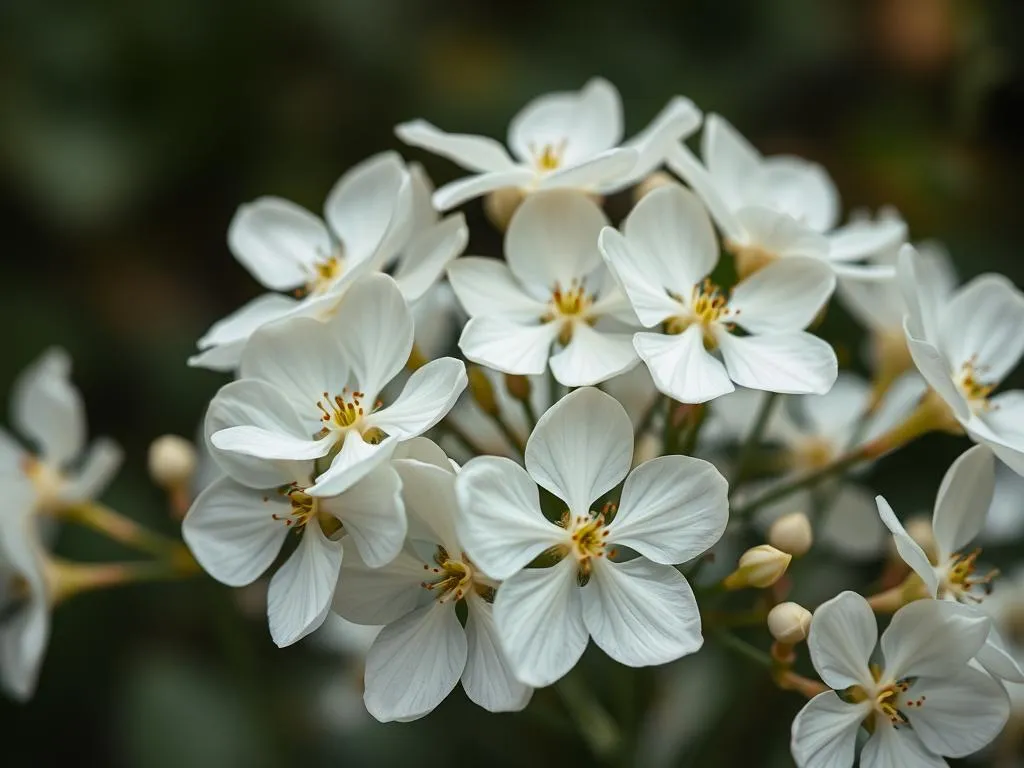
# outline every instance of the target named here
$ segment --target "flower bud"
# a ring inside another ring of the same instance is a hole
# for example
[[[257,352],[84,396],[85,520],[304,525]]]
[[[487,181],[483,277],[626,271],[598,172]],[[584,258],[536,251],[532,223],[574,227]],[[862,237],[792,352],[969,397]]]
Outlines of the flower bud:
[[[789,645],[793,645],[806,639],[809,629],[812,615],[805,607],[793,602],[786,602],[776,605],[769,613],[767,619],[768,628],[775,641]]]
[[[663,171],[655,171],[642,180],[634,187],[633,194],[634,204],[638,202],[649,193],[661,187],[671,184],[679,184],[670,174]]]
[[[769,529],[767,540],[774,547],[795,557],[800,557],[810,550],[813,543],[813,531],[809,520],[803,512],[796,512],[784,515],[776,520]]]
[[[521,402],[529,402],[531,396],[532,386],[528,377],[521,375],[505,374],[505,383],[507,390],[511,397]]]
[[[167,489],[180,488],[188,485],[196,469],[197,459],[195,447],[188,439],[175,435],[164,435],[154,440],[150,445],[148,453],[148,470],[151,478],[159,487]]]
[[[524,199],[525,195],[523,191],[517,187],[509,187],[496,190],[487,195],[484,200],[484,210],[490,222],[501,232],[506,231],[512,217]]]
[[[785,573],[792,558],[790,554],[781,551],[772,546],[765,544],[748,549],[739,559],[738,568],[723,580],[723,586],[729,590],[734,590],[748,587],[763,588],[769,587],[779,580]]]
[[[480,408],[486,413],[493,416],[499,414],[500,410],[496,398],[493,386],[485,371],[479,366],[474,365],[467,368],[468,385],[471,395]]]

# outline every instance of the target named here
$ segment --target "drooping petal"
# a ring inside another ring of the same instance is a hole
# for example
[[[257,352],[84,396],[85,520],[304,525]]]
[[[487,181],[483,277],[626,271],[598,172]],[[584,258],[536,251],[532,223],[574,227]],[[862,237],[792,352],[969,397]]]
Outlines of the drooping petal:
[[[396,125],[395,132],[399,139],[412,146],[420,147],[451,160],[463,167],[473,171],[484,172],[505,170],[513,166],[513,161],[503,146],[498,142],[487,137],[464,134],[446,133],[424,120],[416,120]]]
[[[976,538],[984,525],[985,519],[992,500],[995,481],[995,459],[990,449],[983,445],[978,445],[963,453],[948,469],[939,488],[933,518],[933,529],[941,561],[959,551]]]
[[[366,417],[366,423],[402,440],[420,435],[441,421],[467,386],[467,377],[464,363],[456,358],[446,357],[431,361],[413,372],[398,398],[390,405]]]
[[[876,732],[867,742],[862,752],[860,764],[862,768],[906,768],[910,766],[917,768],[948,768],[947,762],[930,751],[912,729],[904,728],[896,728],[879,718]]]
[[[1024,335],[1019,332],[1024,323],[1024,295],[1003,275],[988,274],[977,277],[955,292],[939,317],[940,349],[955,368],[968,362],[973,364],[980,378],[987,383],[999,383],[1019,362],[1024,351]]]
[[[905,713],[915,733],[929,750],[938,754],[953,757],[963,757],[976,752],[993,741],[1002,730],[1009,716],[1009,702],[1002,686],[987,674],[969,667],[961,668],[947,667],[939,675],[919,678],[909,691],[910,696],[924,697],[923,706],[906,708]]]
[[[214,324],[197,343],[201,352],[187,360],[190,366],[219,371],[229,371],[238,367],[246,340],[259,328],[268,323],[279,320],[293,312],[299,304],[295,299],[275,293],[267,293],[255,298],[233,313]]]
[[[70,380],[71,368],[71,357],[62,349],[54,347],[47,350],[19,376],[13,385],[11,399],[11,424],[37,447],[44,460],[53,466],[63,468],[81,452],[85,444],[86,425],[84,408],[80,394]]]
[[[861,721],[870,713],[870,704],[864,701],[860,705],[846,703],[833,691],[826,691],[814,697],[798,713],[791,726],[791,751],[798,768],[849,768],[853,765],[857,734]]]
[[[88,501],[98,498],[106,489],[123,463],[124,452],[120,445],[110,438],[99,437],[90,445],[79,468],[67,476],[67,481],[60,493],[61,498],[70,502]]]
[[[341,448],[326,471],[316,477],[316,482],[306,490],[310,495],[326,497],[335,496],[347,490],[383,463],[390,459],[399,441],[397,437],[390,436],[377,444],[366,442],[358,431],[352,429],[346,434]]]
[[[566,292],[602,264],[597,245],[599,233],[609,223],[600,207],[587,196],[577,191],[557,189],[532,194],[524,200],[512,217],[506,234],[504,248],[508,265],[515,277],[524,285],[551,290],[558,286]],[[592,291],[597,286],[586,286]]]
[[[265,287],[277,291],[286,291],[300,287],[310,281],[315,264],[330,257],[333,251],[330,235],[324,222],[303,207],[284,199],[275,197],[261,197],[250,203],[240,206],[230,224],[228,231],[228,245],[237,260]]]
[[[612,658],[627,666],[638,667],[662,664],[696,652],[703,644],[700,615],[692,590],[682,575],[674,567],[653,563],[640,556],[623,564],[601,559],[594,563],[590,581],[582,590],[584,622],[595,642]]]
[[[493,578],[503,580],[510,577],[547,549],[568,539],[567,532],[544,518],[540,508],[539,494],[535,483],[523,468],[508,458],[484,456],[470,460],[459,473],[455,482],[458,505],[456,524],[458,538],[475,564]]]
[[[448,266],[448,274],[452,287],[462,306],[470,317],[494,316],[521,323],[534,323],[549,310],[547,304],[538,300],[524,290],[505,263],[497,259],[478,257],[463,257]]]
[[[287,498],[272,490],[262,491],[248,488],[227,477],[221,477],[202,492],[193,503],[182,524],[182,536],[199,563],[208,573],[219,581],[230,586],[243,586],[255,580],[274,562],[290,529],[286,524],[292,513],[291,505]]]
[[[930,597],[936,597],[938,590],[938,579],[934,568],[923,550],[906,531],[889,504],[880,494],[875,498],[880,518],[892,534],[894,543],[901,557],[923,581]]]
[[[588,515],[592,503],[624,479],[630,468],[633,448],[633,430],[628,415],[618,401],[597,389],[588,387],[576,390],[558,402],[540,418],[526,445],[525,465],[530,475],[537,483],[568,503],[570,511],[576,515]],[[594,414],[601,414],[601,418],[594,418]]]
[[[407,548],[386,565],[379,568],[371,568],[362,562],[357,553],[351,553],[343,560],[332,609],[348,620],[360,624],[373,626],[390,624],[428,602],[433,602],[431,593],[420,585],[424,582],[426,563]]]
[[[220,451],[266,460],[305,461],[314,460],[325,456],[333,446],[331,440],[309,440],[251,425],[243,425],[220,430],[211,436],[211,444]]]
[[[1013,683],[1020,684],[1024,683],[1024,671],[1015,656],[1014,651],[1007,647],[993,625],[985,642],[975,659],[991,675],[998,679]]]
[[[583,617],[583,603],[576,580],[576,561],[570,557],[549,568],[527,569],[520,571],[500,586],[494,605],[494,618],[507,660],[517,679],[534,687],[543,687],[552,684],[572,669],[584,651],[589,636]]]
[[[559,324],[555,322],[532,325],[522,325],[502,318],[484,317],[473,317],[465,326],[459,340],[459,347],[467,359],[505,373],[524,375],[537,375],[545,372],[551,346],[559,332]]]
[[[345,530],[355,545],[362,560],[371,567],[380,567],[394,559],[402,549],[407,529],[405,510],[401,495],[402,483],[397,472],[389,466],[380,466],[339,496],[322,499],[319,503],[320,510],[334,516],[342,522]]]
[[[719,328],[716,335],[729,376],[736,383],[749,388],[787,394],[824,394],[833,386],[838,373],[838,364],[834,350],[827,342],[806,332],[797,332],[739,337]]]
[[[467,641],[452,604],[435,603],[423,607],[388,625],[381,631],[367,655],[365,673],[366,688],[364,702],[369,713],[382,722],[414,720],[429,713],[453,690],[464,670],[467,658]]]
[[[886,673],[896,679],[925,676],[944,677],[966,665],[984,645],[991,626],[991,620],[975,608],[951,601],[939,600],[917,600],[898,610],[880,639],[880,646],[885,662]]]
[[[469,235],[463,214],[456,214],[416,235],[405,251],[394,274],[395,279],[403,295],[408,302],[415,302],[426,294],[430,288],[436,284],[443,274],[447,265],[465,249]]]
[[[304,527],[299,545],[271,579],[267,595],[269,628],[273,640],[280,647],[291,645],[319,627],[330,610],[342,562],[342,544],[340,540],[332,540],[325,536],[318,521],[314,517]]]
[[[585,323],[575,323],[571,343],[550,358],[550,367],[557,381],[567,387],[578,387],[595,385],[627,371],[637,364],[638,360],[631,334],[615,334],[599,332]]]
[[[676,96],[671,99],[646,128],[622,144],[626,148],[635,149],[639,154],[639,158],[632,172],[621,183],[622,187],[638,182],[653,171],[664,162],[672,146],[686,139],[699,128],[702,117],[700,110],[687,98]]]
[[[629,547],[655,562],[665,564],[683,563],[706,551],[719,540],[728,522],[728,483],[715,467],[706,461],[685,456],[663,456],[646,462],[635,469],[626,479],[616,515],[609,527],[610,543]]]
[[[491,712],[509,712],[523,710],[532,697],[533,689],[516,679],[501,649],[501,644],[491,605],[474,593],[468,597],[468,611],[465,629],[468,646],[467,660],[462,677],[462,685],[468,697],[476,704]]]
[[[807,641],[814,668],[829,687],[839,690],[855,685],[870,687],[873,681],[868,664],[877,640],[877,627],[874,615],[866,600],[856,593],[845,591],[818,607],[814,612]]]
[[[834,273],[820,260],[798,257],[794,257],[773,262],[740,282],[733,290],[728,304],[736,323],[751,333],[778,333],[803,330],[811,323],[832,294],[836,283]]]
[[[646,327],[657,325],[666,319],[680,313],[683,309],[680,303],[667,294],[663,280],[667,277],[656,258],[633,244],[617,231],[609,227],[602,230],[598,243],[602,254],[610,270],[618,278],[640,323]]]
[[[692,325],[680,335],[667,335],[642,332],[634,335],[634,346],[639,356],[647,366],[658,390],[680,402],[689,403],[703,403],[735,390],[724,365],[705,350],[702,329],[697,325]]]
[[[961,421],[970,437],[976,441],[986,444],[1000,460],[1020,475],[1024,475],[1024,391],[1015,390],[1003,393],[991,399],[988,410]]]
[[[534,181],[535,175],[531,169],[523,167],[514,167],[509,169],[469,176],[442,186],[433,195],[432,202],[439,211],[446,211],[456,207],[467,201],[494,191],[507,188],[523,187]]]

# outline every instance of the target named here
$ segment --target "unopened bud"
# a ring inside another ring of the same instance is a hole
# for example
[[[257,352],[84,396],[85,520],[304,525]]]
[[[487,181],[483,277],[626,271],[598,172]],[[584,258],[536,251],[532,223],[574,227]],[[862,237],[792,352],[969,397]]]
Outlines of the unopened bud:
[[[526,196],[519,187],[507,187],[493,191],[485,197],[484,204],[485,213],[490,221],[500,231],[505,233],[512,217]]]
[[[190,483],[197,464],[196,449],[191,441],[176,435],[164,435],[154,440],[149,447],[148,456],[148,468],[150,476],[157,485],[165,489],[174,489],[186,486]]]
[[[505,374],[505,384],[508,392],[511,397],[521,402],[529,402],[532,390],[532,386],[528,377],[521,375]]]
[[[812,615],[805,607],[793,602],[786,602],[776,605],[769,613],[767,619],[768,628],[775,641],[789,645],[793,645],[804,641],[808,634]]]
[[[663,171],[656,171],[650,174],[634,187],[633,194],[634,204],[638,202],[649,193],[661,187],[672,184],[679,184],[670,174]]]
[[[808,552],[813,544],[813,533],[811,524],[807,516],[801,511],[784,515],[776,520],[769,529],[767,540],[772,546],[795,557],[800,557]]]
[[[765,544],[748,549],[739,559],[738,568],[723,580],[723,586],[729,590],[734,590],[748,587],[763,588],[769,587],[779,580],[785,573],[792,558],[791,555],[772,546]]]
[[[480,366],[473,365],[467,368],[468,385],[471,395],[480,408],[486,413],[493,416],[498,415],[500,411],[495,395],[494,389],[489,377]]]

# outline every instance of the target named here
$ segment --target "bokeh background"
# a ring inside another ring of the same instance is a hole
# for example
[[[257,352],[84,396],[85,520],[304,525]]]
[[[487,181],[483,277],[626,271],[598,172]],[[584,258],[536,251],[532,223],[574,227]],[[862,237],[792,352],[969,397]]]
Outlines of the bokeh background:
[[[1021,181],[1024,175],[1024,4],[1017,0],[784,0],[722,3],[717,0],[594,0],[584,3],[387,0],[3,0],[0,17],[0,394],[40,350],[56,343],[71,351],[94,434],[113,434],[127,449],[127,465],[107,498],[112,506],[167,532],[176,530],[163,497],[145,478],[147,442],[163,432],[194,433],[206,401],[225,379],[184,365],[202,331],[260,290],[225,248],[225,229],[239,202],[274,193],[316,210],[340,172],[371,153],[399,147],[392,125],[420,115],[447,129],[503,136],[508,118],[536,93],[578,87],[591,75],[607,76],[623,93],[628,134],[642,127],[674,93],[687,95],[706,111],[721,112],[765,152],[793,152],[824,163],[836,179],[847,209],[893,204],[904,214],[915,238],[934,237],[946,242],[963,277],[997,269],[1024,286]],[[0,701],[0,763],[7,768],[75,764],[157,768],[428,765],[439,761],[498,766],[578,764],[588,757],[552,694],[542,691],[526,716],[486,716],[455,694],[432,716],[416,724],[380,726],[359,711],[358,672],[326,641],[277,651],[266,633],[260,590],[233,591],[199,577],[188,583],[142,586],[82,597],[59,609],[38,693],[27,706]],[[656,718],[637,722],[633,701],[642,700],[652,675],[627,680],[602,665],[592,683],[611,711],[644,736],[643,765],[787,766],[788,721],[802,702],[773,690],[762,671],[712,649],[656,675],[673,682]],[[929,509],[941,474],[964,444],[944,436],[882,463],[872,479],[897,507]],[[128,553],[80,531],[65,531],[58,551],[83,559],[123,557]],[[473,252],[497,254],[498,242],[476,201],[468,206]],[[856,368],[858,336],[840,314],[827,326],[846,361]],[[461,173],[449,163],[409,150],[441,183]]]

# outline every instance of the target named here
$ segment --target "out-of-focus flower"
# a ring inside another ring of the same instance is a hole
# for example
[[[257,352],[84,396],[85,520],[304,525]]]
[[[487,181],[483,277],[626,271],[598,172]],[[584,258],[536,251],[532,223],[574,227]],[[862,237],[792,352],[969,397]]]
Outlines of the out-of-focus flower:
[[[350,620],[373,625],[384,625],[367,654],[364,701],[369,712],[380,721],[413,720],[430,713],[454,688],[460,679],[469,698],[488,711],[519,711],[527,705],[533,690],[515,679],[501,649],[491,606],[498,583],[485,574],[466,554],[455,529],[455,471],[444,453],[435,448],[429,454],[420,445],[406,457],[392,462],[401,477],[409,524],[409,540],[400,555],[384,568],[374,569],[352,557],[342,567],[341,586],[335,598],[335,610]],[[457,617],[456,607],[463,600],[468,610],[464,628]]]
[[[223,387],[215,397],[207,418],[209,439],[226,470],[244,483],[244,476],[225,465],[226,458],[245,465],[254,459],[262,461],[321,461],[315,472],[315,483],[304,490],[313,496],[333,496],[345,490],[390,457],[397,443],[424,433],[444,417],[467,384],[464,363],[450,357],[432,361],[414,371],[396,401],[386,406],[377,399],[385,387],[404,367],[413,347],[413,321],[403,296],[392,278],[380,274],[363,277],[347,293],[337,312],[326,323],[309,318],[295,318],[260,329],[243,351],[239,380]]]
[[[981,536],[982,541],[996,544],[1016,542],[1024,535],[1024,478],[1001,462],[996,465],[995,476],[995,487],[991,505],[985,519],[985,523]]]
[[[421,119],[397,125],[395,134],[406,143],[445,156],[474,174],[441,187],[432,198],[438,210],[448,210],[466,201],[500,189],[517,188],[526,193],[552,188],[569,188],[600,194],[615,192],[637,182],[663,163],[670,147],[698,129],[702,113],[687,99],[675,96],[646,129],[624,143],[622,107],[618,91],[604,79],[594,77],[580,91],[550,93],[532,100],[511,120],[507,143],[512,155],[497,141],[486,137],[463,134],[449,134]]]
[[[860,764],[865,767],[896,766],[944,766],[942,756],[963,757],[981,749],[997,736],[1008,718],[1009,706],[1003,688],[985,672],[967,666],[988,636],[990,620],[957,604],[937,601],[917,601],[900,609],[880,639],[881,664],[870,663],[878,637],[875,617],[866,600],[854,592],[844,592],[817,608],[812,619],[808,645],[815,669],[831,690],[817,695],[803,707],[792,724],[791,754],[800,768],[840,768],[854,765],[857,734],[863,723],[871,734],[864,746]]]
[[[702,644],[699,613],[690,587],[671,563],[685,562],[702,553],[719,539],[727,522],[727,483],[709,463],[680,455],[657,458],[629,472],[633,450],[633,430],[628,415],[614,399],[594,388],[581,388],[561,400],[540,419],[526,446],[526,470],[508,459],[482,456],[467,463],[455,482],[459,500],[458,534],[473,562],[494,578],[505,579],[495,599],[495,621],[512,669],[520,680],[536,687],[551,684],[567,673],[583,653],[589,635],[611,657],[631,667],[664,663],[696,651]],[[541,513],[538,484],[557,496],[567,506],[559,524],[551,522]],[[625,479],[618,511],[592,509],[595,502]],[[559,559],[549,567],[525,567],[544,552]],[[640,556],[623,562],[616,560],[617,547],[628,547]]]
[[[911,245],[901,249],[898,264],[898,277],[907,307],[904,325],[908,345],[915,364],[928,383],[947,405],[951,415],[973,441],[988,445],[1002,461],[1021,475],[1024,471],[1024,392],[1012,391],[993,396],[993,392],[1024,355],[1024,295],[1004,276],[992,274],[979,276],[949,295],[945,294],[947,282],[943,269],[932,261],[919,258]]]
[[[600,208],[585,196],[565,189],[533,195],[515,213],[504,241],[507,264],[488,258],[462,258],[449,265],[451,285],[470,318],[458,343],[468,359],[506,373],[527,375],[543,373],[549,364],[558,382],[572,387],[596,384],[632,368],[637,362],[630,331],[638,324],[628,301],[603,262],[597,247],[598,235],[608,222]]]
[[[190,365],[228,371],[237,367],[244,344],[255,331],[266,324],[286,318],[304,316],[326,319],[334,312],[346,291],[362,276],[375,271],[391,270],[407,301],[414,302],[423,296],[442,274],[446,264],[464,249],[469,235],[461,214],[440,220],[430,203],[431,184],[419,166],[406,168],[398,154],[387,152],[373,157],[345,173],[330,193],[325,204],[326,222],[291,201],[266,196],[241,207],[229,227],[228,244],[235,256],[266,289],[296,294],[269,293],[261,295],[210,328],[197,344],[201,352],[190,360]]]
[[[600,235],[600,250],[622,285],[641,324],[648,328],[661,326],[665,333],[641,332],[633,336],[637,353],[647,365],[660,392],[685,403],[701,403],[735,390],[733,382],[750,388],[785,393],[827,393],[837,376],[836,354],[826,342],[804,331],[832,295],[836,276],[817,259],[789,258],[772,264],[739,283],[728,295],[708,277],[717,264],[719,253],[711,224],[697,196],[677,185],[653,191],[639,202],[624,222],[623,233],[607,227]],[[737,325],[749,335],[734,335]]]
[[[701,196],[724,235],[726,247],[736,256],[739,274],[746,275],[782,257],[811,257],[825,262],[839,277],[857,279],[890,279],[895,274],[892,266],[859,263],[872,256],[898,246],[906,240],[906,225],[892,212],[883,213],[877,220],[859,219],[837,229],[840,208],[839,197],[831,178],[820,165],[792,156],[764,157],[721,116],[708,115],[702,136],[703,165],[682,143],[674,146],[667,164]]]

